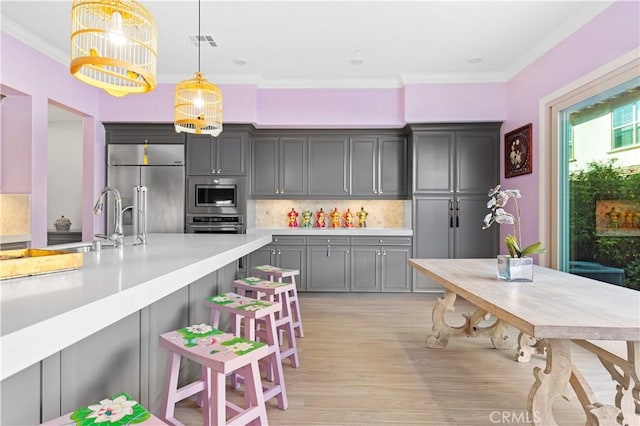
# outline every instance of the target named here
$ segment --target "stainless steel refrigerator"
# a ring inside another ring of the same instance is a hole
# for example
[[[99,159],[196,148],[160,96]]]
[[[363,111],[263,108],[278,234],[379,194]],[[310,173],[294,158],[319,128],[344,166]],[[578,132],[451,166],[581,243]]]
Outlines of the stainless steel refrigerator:
[[[107,150],[108,163],[107,174],[107,184],[119,190],[122,196],[123,208],[133,205],[134,186],[138,185],[147,186],[147,233],[184,233],[185,174],[184,161],[184,145],[174,144],[109,144]],[[132,209],[127,209],[123,216],[123,228],[125,235],[133,235],[133,224]],[[113,227],[113,199],[109,196],[107,210],[107,228]]]

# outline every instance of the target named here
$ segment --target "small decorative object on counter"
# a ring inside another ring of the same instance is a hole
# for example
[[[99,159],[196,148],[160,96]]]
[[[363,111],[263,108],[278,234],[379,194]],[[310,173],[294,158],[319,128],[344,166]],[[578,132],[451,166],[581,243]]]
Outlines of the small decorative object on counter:
[[[304,227],[312,227],[312,224],[311,219],[313,215],[311,211],[307,210],[305,210],[301,213],[302,221],[301,226]]]
[[[323,210],[322,207],[316,214],[316,227],[321,228],[325,228],[326,226],[326,214]]]
[[[366,219],[369,213],[364,210],[364,207],[361,207],[361,210],[358,212],[356,214],[358,218],[358,222],[357,226],[362,228],[367,226],[366,223]]]
[[[59,217],[54,223],[54,226],[57,231],[69,231],[71,225],[71,221],[63,216]]]
[[[291,227],[298,227],[298,224],[297,219],[299,215],[299,214],[293,207],[290,212],[287,214],[288,220],[288,226]]]
[[[344,227],[346,228],[350,228],[354,227],[354,221],[353,214],[348,207],[347,210],[344,214],[343,216],[344,220]]]
[[[340,228],[340,214],[337,209],[337,207],[330,213],[331,223],[331,227],[334,228]]]

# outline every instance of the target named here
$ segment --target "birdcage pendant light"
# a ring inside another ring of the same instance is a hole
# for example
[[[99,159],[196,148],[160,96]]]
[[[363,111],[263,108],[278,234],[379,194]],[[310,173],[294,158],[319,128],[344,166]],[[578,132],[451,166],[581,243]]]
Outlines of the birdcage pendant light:
[[[200,70],[200,46],[201,42],[200,27],[200,1],[198,1],[198,69],[193,79],[181,81],[176,85],[175,92],[174,123],[176,131],[217,136],[222,132],[222,93],[219,87],[205,79]]]
[[[113,96],[122,96],[133,93],[143,93],[151,91],[156,87],[157,41],[157,27],[152,14],[139,2],[132,0],[73,0],[71,15],[72,27],[70,73],[87,84],[103,89]]]

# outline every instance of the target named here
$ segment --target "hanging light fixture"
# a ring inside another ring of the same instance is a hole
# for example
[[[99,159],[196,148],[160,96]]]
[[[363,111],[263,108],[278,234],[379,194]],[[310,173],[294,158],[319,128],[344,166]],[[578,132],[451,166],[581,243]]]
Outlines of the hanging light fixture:
[[[200,0],[198,0],[198,69],[193,79],[181,81],[176,85],[175,92],[174,124],[177,132],[185,132],[199,134],[209,134],[215,137],[221,133],[223,128],[222,121],[222,93],[219,87],[205,79],[200,70],[200,47],[202,38],[200,32]]]
[[[143,93],[151,91],[156,87],[157,37],[157,29],[155,21],[150,12],[138,2],[133,0],[73,0],[71,18],[72,24],[70,73],[87,84],[103,89],[112,96],[123,96],[130,93]]]

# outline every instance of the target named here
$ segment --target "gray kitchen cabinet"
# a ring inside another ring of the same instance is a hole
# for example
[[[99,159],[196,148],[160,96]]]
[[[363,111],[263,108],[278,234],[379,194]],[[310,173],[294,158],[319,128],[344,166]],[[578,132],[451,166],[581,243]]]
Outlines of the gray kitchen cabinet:
[[[484,230],[482,220],[487,212],[488,191],[499,182],[499,136],[500,126],[497,122],[484,124],[416,126],[413,130],[413,200],[414,258],[494,258],[498,252],[498,231],[496,227]],[[414,273],[414,291],[442,291],[442,287],[423,275]]]
[[[307,256],[307,291],[329,292],[350,292],[350,287],[351,267],[350,244],[349,237],[308,237]]]
[[[373,198],[401,199],[407,196],[407,145],[405,137],[395,136],[356,136],[350,138],[350,196]]]
[[[140,313],[136,312],[100,331],[61,351],[61,381],[60,388],[61,396],[60,405],[62,413],[70,412],[87,405],[94,403],[119,392],[126,392],[138,401],[142,401],[140,377],[141,371]]]
[[[304,137],[257,136],[253,138],[252,159],[252,176],[251,194],[252,198],[286,198],[306,196],[308,191],[307,178],[307,159],[308,139]]]
[[[15,374],[0,382],[0,424],[5,425],[36,425],[42,423],[40,414],[41,406],[41,399],[45,397],[41,392],[42,373],[41,372],[41,363],[37,363]],[[58,410],[52,418],[60,415]]]
[[[223,132],[217,137],[213,137],[209,135],[188,134],[186,141],[186,155],[187,175],[213,175],[242,176],[246,175],[246,170],[245,161],[247,154],[247,148],[248,132],[228,130]]]
[[[346,136],[314,136],[309,138],[309,194],[310,198],[344,197],[349,195],[348,181],[349,171],[349,138]]]
[[[279,267],[298,270],[300,273],[296,278],[296,285],[297,291],[302,292],[306,291],[307,242],[305,236],[273,236],[272,243],[264,247],[253,252],[248,259],[248,275],[253,267],[268,264]]]
[[[411,271],[407,263],[411,255],[411,237],[352,237],[352,258],[351,291],[374,292],[411,292]]]
[[[165,123],[104,123],[106,134],[106,144],[113,144],[184,144],[186,139],[186,133],[177,133],[173,124]]]

